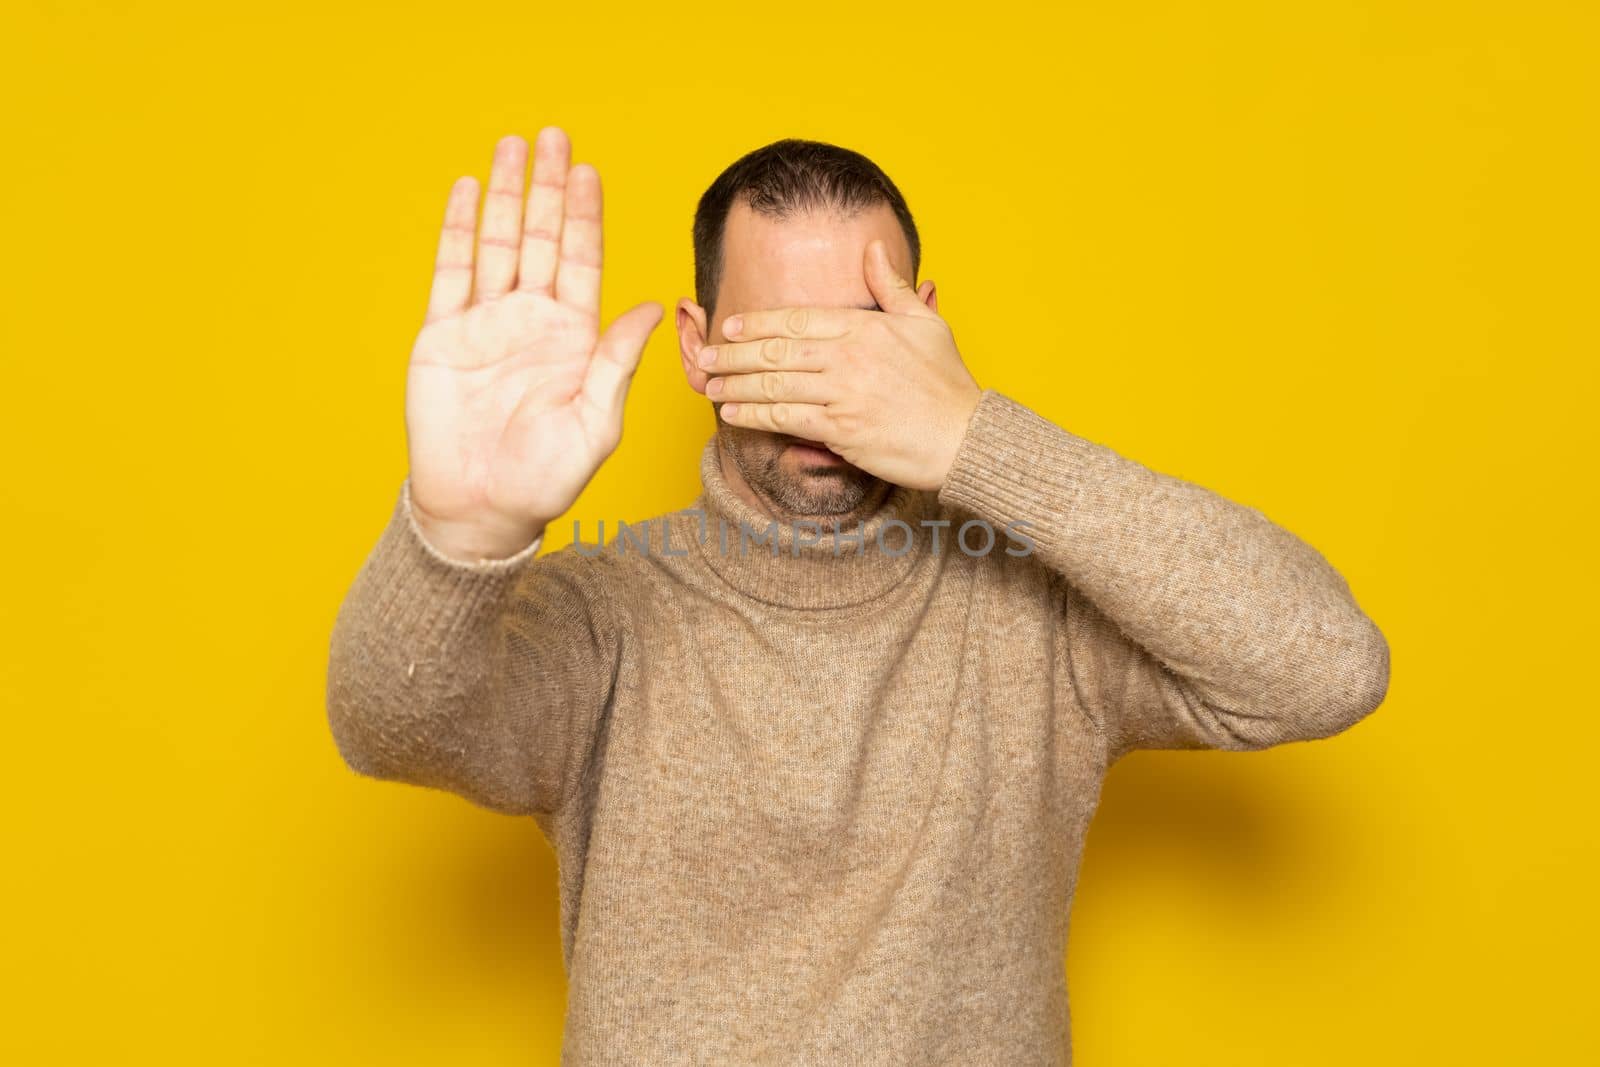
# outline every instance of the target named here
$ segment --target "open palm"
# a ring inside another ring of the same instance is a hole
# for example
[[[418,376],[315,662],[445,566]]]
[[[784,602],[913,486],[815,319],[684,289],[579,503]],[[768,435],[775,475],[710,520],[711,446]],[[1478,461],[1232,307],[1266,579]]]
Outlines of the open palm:
[[[452,188],[441,235],[427,317],[413,348],[408,374],[406,406],[412,511],[429,542],[445,554],[465,559],[503,558],[526,546],[568,508],[621,439],[623,402],[647,339],[664,314],[661,304],[646,301],[619,316],[602,336],[599,327],[602,254],[602,198],[598,173],[586,163],[570,167],[571,144],[563,131],[549,126],[535,140],[532,182],[525,204],[523,191],[529,151],[521,137],[506,137],[496,149],[480,227],[477,223],[479,188],[475,178],[461,177]]]

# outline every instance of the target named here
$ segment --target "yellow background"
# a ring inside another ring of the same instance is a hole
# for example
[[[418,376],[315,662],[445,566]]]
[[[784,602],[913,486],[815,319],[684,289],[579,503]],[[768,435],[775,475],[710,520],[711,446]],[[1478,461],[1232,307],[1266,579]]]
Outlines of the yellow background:
[[[361,779],[339,762],[322,710],[326,642],[337,603],[387,516],[403,473],[402,373],[424,302],[444,194],[458,173],[485,174],[496,137],[562,124],[608,193],[606,311],[691,293],[689,226],[696,197],[737,154],[787,134],[832,140],[872,155],[908,193],[947,316],[975,374],[1074,431],[1268,512],[1328,555],[1391,640],[1394,676],[1386,706],[1345,736],[1258,753],[1141,753],[1114,769],[1089,841],[1067,959],[1081,1064],[1595,1063],[1596,701],[1592,687],[1596,211],[1596,21],[1589,3],[1253,2],[1077,4],[1060,9],[797,3],[624,7],[525,3],[7,6],[0,42],[4,116],[4,470],[5,958],[0,1057],[15,1063],[556,1063],[563,1009],[554,860],[535,827],[444,794]],[[573,514],[641,518],[688,504],[711,415],[684,387],[669,329],[654,336],[631,399],[625,441]]]

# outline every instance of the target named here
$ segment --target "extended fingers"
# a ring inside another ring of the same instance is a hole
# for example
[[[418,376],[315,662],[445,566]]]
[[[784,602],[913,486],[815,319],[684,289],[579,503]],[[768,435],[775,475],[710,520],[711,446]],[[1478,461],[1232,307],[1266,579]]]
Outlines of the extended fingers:
[[[716,374],[742,373],[760,370],[784,370],[815,371],[829,365],[832,352],[826,344],[775,337],[760,340],[702,346],[696,358],[700,368]]]
[[[811,440],[826,441],[831,437],[831,427],[826,408],[820,405],[784,402],[771,404],[761,403],[730,403],[721,404],[719,415],[727,424],[790,435]]]
[[[602,256],[602,193],[599,174],[591,164],[578,164],[572,167],[568,175],[555,286],[555,298],[562,303],[592,314],[598,314],[600,304]]]
[[[706,396],[716,401],[749,401],[766,403],[793,402],[812,404],[825,404],[833,398],[832,380],[828,375],[812,372],[794,372],[765,371],[711,378],[707,383]]]
[[[744,341],[768,337],[791,338],[838,338],[865,321],[866,316],[880,313],[853,308],[794,307],[743,312],[729,317],[723,324],[723,334],[730,339]]]
[[[523,187],[525,179],[528,145],[520,136],[506,136],[497,144],[483,207],[483,217],[478,236],[473,302],[479,303],[497,298],[509,291],[516,276],[521,241],[520,237],[523,209]]]
[[[571,150],[570,140],[560,127],[545,127],[535,140],[533,170],[523,223],[522,244],[517,280],[517,287],[553,297]]]
[[[455,182],[450,193],[439,240],[427,314],[428,322],[460,312],[468,305],[472,286],[473,245],[479,187],[476,178],[462,177]]]

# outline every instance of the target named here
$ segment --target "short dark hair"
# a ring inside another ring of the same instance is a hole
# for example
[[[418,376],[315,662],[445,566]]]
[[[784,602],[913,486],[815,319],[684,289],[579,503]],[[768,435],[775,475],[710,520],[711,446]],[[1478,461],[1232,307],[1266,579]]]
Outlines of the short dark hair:
[[[734,203],[741,198],[754,212],[780,219],[809,209],[828,208],[849,212],[886,202],[898,219],[911,250],[913,281],[920,266],[920,243],[914,220],[902,194],[888,176],[866,156],[851,150],[819,141],[787,138],[751,151],[725,169],[700,198],[694,217],[693,232],[696,299],[711,315],[723,268],[722,245],[727,218]]]

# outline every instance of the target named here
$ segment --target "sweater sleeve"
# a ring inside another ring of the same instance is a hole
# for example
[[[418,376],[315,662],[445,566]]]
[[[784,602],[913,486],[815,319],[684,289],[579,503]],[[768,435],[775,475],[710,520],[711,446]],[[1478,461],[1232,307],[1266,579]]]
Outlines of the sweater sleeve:
[[[1021,522],[1039,560],[1063,587],[1064,634],[1075,696],[1104,731],[1110,762],[1137,748],[1251,750],[1334,735],[1376,710],[1387,693],[1390,651],[1381,631],[1356,603],[1345,580],[1316,550],[1257,511],[1197,485],[1164,475],[1057,426],[1001,393],[985,390],[939,498],[998,526]]]
[[[618,642],[603,589],[591,574],[591,562],[570,548],[535,559],[538,541],[509,559],[468,564],[443,556],[426,543],[410,511],[408,485],[403,485],[392,515],[341,604],[332,632],[326,690],[327,716],[338,751],[353,771],[380,779],[448,790],[491,810],[515,814],[554,814],[572,796],[588,767],[614,678]]]

